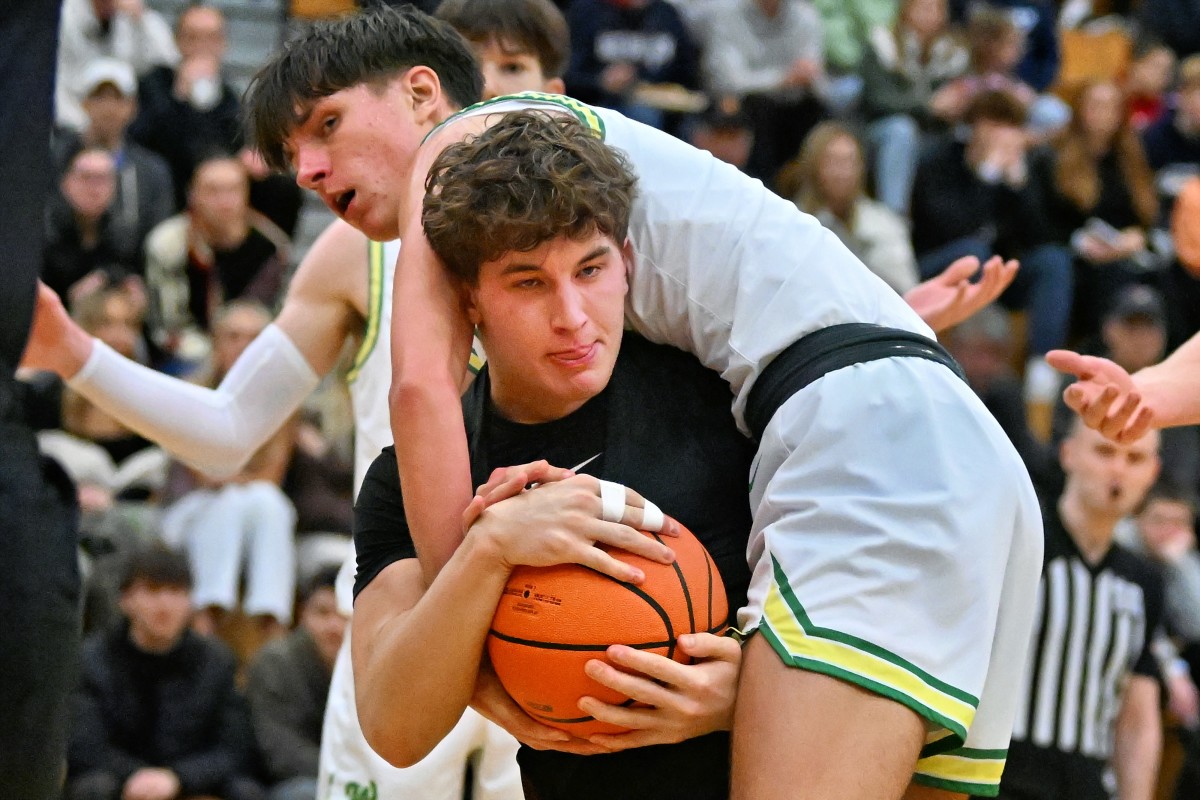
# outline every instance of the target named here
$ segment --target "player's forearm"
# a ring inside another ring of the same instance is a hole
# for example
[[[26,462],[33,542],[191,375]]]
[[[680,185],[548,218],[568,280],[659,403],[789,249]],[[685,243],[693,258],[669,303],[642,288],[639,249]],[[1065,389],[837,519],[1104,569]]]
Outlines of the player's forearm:
[[[481,554],[470,537],[410,610],[391,614],[380,624],[356,604],[352,637],[357,703],[363,730],[373,749],[395,766],[408,767],[426,756],[458,721],[472,696],[490,622],[509,574],[493,559]],[[421,591],[419,568],[413,565],[407,576],[409,597]]]
[[[418,220],[407,226],[397,267],[393,295],[392,361],[393,374],[390,398],[391,422],[406,512],[412,536],[428,585],[461,543],[461,514],[472,494],[469,459],[460,401],[459,381],[467,367],[470,350],[470,326],[462,316],[457,294],[424,236]]]
[[[1134,377],[1134,381],[1143,396],[1144,400],[1154,412],[1154,427],[1161,427],[1200,424],[1200,335],[1192,337],[1160,364],[1139,371]]]
[[[71,388],[137,433],[156,442],[193,467],[210,474],[226,476],[236,473],[262,444],[280,427],[318,383],[318,377],[284,334],[271,325],[245,351],[217,390],[201,387],[162,374],[122,357],[97,341],[86,365],[68,382]]]

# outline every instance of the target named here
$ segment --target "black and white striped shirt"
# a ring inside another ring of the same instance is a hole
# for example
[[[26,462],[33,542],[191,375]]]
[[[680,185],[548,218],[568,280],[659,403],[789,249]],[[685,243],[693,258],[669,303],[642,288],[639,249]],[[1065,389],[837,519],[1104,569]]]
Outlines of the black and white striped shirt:
[[[1098,790],[1100,776],[1112,753],[1114,728],[1126,681],[1131,674],[1158,675],[1149,644],[1162,614],[1162,586],[1153,568],[1136,555],[1115,543],[1099,563],[1089,565],[1065,530],[1055,508],[1045,512],[1045,558],[1023,691],[1020,696],[1004,783],[1039,788],[1038,796],[1059,798],[1096,796],[1089,792],[1077,793],[1070,788],[1092,783]]]

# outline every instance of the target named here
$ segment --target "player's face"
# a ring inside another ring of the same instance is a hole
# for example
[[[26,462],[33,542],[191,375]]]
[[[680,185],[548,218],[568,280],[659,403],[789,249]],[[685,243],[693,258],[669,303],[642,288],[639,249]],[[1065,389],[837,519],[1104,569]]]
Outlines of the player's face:
[[[1098,432],[1078,424],[1071,435],[1063,442],[1060,455],[1063,469],[1067,477],[1066,491],[1075,494],[1083,507],[1091,513],[1116,519],[1129,515],[1142,499],[1159,473],[1159,434],[1153,430],[1130,445],[1115,444]]]
[[[538,92],[561,93],[565,88],[562,80],[558,78],[547,79],[536,56],[510,43],[493,38],[483,42],[472,42],[472,48],[479,61],[484,80],[483,100],[499,96],[533,91]]]
[[[398,238],[400,205],[408,184],[416,152],[424,136],[437,122],[414,97],[409,76],[420,68],[415,68],[379,87],[363,83],[317,100],[284,144],[301,186],[313,190],[336,215],[377,241]]]
[[[494,402],[509,419],[525,423],[545,422],[568,415],[603,390],[609,381],[622,338],[629,252],[608,236],[597,232],[580,239],[560,237],[527,252],[510,252],[481,266],[477,285],[470,290],[470,312],[488,356]]]

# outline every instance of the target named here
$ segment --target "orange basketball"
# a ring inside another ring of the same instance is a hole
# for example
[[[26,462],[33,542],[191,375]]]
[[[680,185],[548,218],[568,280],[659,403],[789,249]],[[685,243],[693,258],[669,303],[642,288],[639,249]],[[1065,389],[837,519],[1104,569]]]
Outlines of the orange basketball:
[[[724,586],[712,558],[692,533],[676,523],[682,533],[676,539],[646,532],[672,548],[676,557],[673,565],[652,562],[622,550],[609,550],[615,557],[642,570],[646,577],[641,585],[628,584],[574,563],[546,568],[518,567],[511,575],[494,617],[487,643],[489,657],[505,689],[528,714],[544,723],[584,738],[593,733],[618,733],[624,729],[596,720],[579,709],[577,702],[585,694],[610,703],[633,702],[591,679],[584,672],[584,663],[593,658],[604,659],[606,647],[619,643],[666,656],[686,664],[691,660],[675,646],[679,634],[722,631],[729,611]]]

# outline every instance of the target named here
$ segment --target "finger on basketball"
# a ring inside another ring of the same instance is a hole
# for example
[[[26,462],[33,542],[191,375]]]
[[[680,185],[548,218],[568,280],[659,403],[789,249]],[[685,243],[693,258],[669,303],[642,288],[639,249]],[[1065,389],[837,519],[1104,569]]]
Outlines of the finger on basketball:
[[[597,659],[590,659],[585,666],[585,674],[593,680],[625,697],[637,702],[656,707],[664,706],[670,703],[670,691],[646,676],[623,671],[604,661]],[[601,701],[586,696],[580,700],[581,706],[585,699],[590,699],[601,705],[608,705]]]
[[[622,645],[612,645],[606,651],[605,655],[611,663],[626,670],[631,670],[653,680],[670,685],[679,685],[687,681],[687,666],[665,656]],[[637,700],[657,705],[658,703],[644,697],[635,697],[627,692],[621,687],[610,684],[589,672],[589,675],[600,682]],[[602,672],[602,667],[608,666],[602,660],[594,659],[587,666],[596,665],[594,669],[598,672]],[[609,668],[616,676],[633,677],[627,672]]]
[[[611,523],[596,519],[591,526],[589,533],[594,541],[629,552],[655,562],[669,564],[674,561],[674,552],[666,545],[630,526],[618,523]]]
[[[606,703],[592,697],[585,696],[579,700],[579,709],[600,721],[635,731],[651,727],[656,723],[655,710],[636,707],[618,705]],[[594,735],[588,739],[593,742],[597,741]]]
[[[581,552],[569,560],[602,573],[622,582],[640,584],[645,580],[645,574],[639,569],[623,562],[597,547],[583,547]]]
[[[741,655],[741,645],[734,639],[728,636],[721,636],[706,632],[691,633],[678,636],[678,645],[683,652],[695,659],[719,659],[732,662],[740,661]]]

